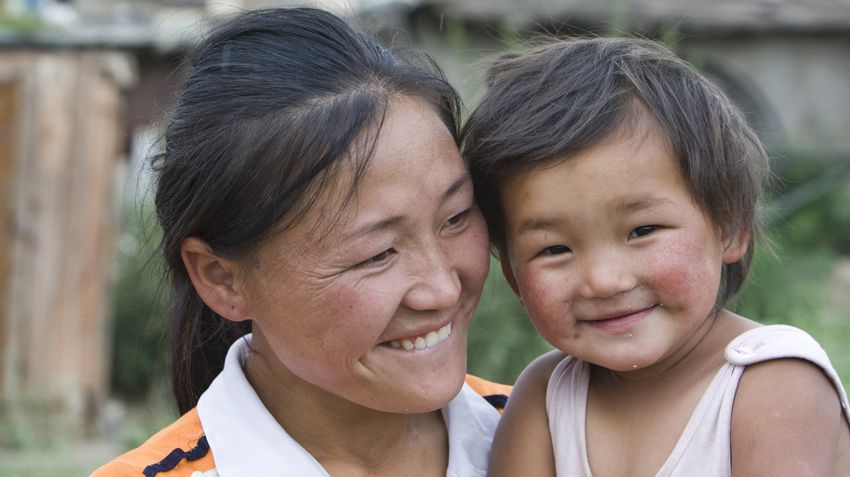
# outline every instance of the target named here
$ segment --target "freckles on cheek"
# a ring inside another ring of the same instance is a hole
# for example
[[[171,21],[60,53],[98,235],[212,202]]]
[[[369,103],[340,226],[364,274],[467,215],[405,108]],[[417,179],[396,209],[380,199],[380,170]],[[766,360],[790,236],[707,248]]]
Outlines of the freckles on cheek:
[[[535,326],[545,337],[551,334],[558,334],[559,329],[563,324],[563,315],[565,312],[566,305],[558,301],[558,296],[553,290],[549,290],[545,285],[530,280],[526,280],[519,274],[518,279],[520,292],[522,300],[530,319]]]
[[[323,312],[332,314],[325,325],[334,328],[330,332],[335,338],[351,344],[356,348],[370,348],[391,323],[401,305],[401,299],[396,286],[392,282],[382,281],[365,285],[355,284],[337,289],[333,300]]]
[[[375,306],[371,304],[367,293],[353,289],[343,289],[335,292],[333,302],[325,304],[327,310],[320,310],[331,314],[331,321],[335,321],[339,324],[347,328],[352,327],[358,321],[357,316],[361,313],[357,310],[367,309]]]

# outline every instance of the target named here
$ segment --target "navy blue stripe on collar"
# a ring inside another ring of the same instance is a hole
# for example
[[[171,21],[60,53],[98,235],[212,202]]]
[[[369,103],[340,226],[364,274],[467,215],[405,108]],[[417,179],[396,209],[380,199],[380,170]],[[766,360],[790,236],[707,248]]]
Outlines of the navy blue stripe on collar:
[[[503,409],[507,402],[508,396],[504,394],[495,394],[491,395],[483,396],[484,399],[488,401],[491,405],[497,409]]]
[[[157,473],[169,471],[173,469],[184,459],[188,461],[194,461],[201,458],[206,455],[209,450],[209,446],[205,435],[199,439],[196,446],[188,451],[178,448],[171,451],[162,461],[148,466],[144,469],[143,474],[147,477],[154,477]]]

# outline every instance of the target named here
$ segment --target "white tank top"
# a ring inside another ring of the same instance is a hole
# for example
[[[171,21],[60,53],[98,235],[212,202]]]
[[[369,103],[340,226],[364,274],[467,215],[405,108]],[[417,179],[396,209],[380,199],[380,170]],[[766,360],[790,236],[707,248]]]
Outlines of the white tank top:
[[[719,369],[696,407],[672,452],[656,475],[660,477],[675,476],[699,476],[714,477],[731,475],[730,444],[732,408],[739,380],[747,365],[778,358],[801,358],[818,365],[831,380],[839,395],[846,422],[850,423],[850,409],[844,388],[825,351],[810,335],[800,329],[783,325],[771,325],[752,329],[736,337],[725,349],[726,363]],[[586,444],[586,407],[590,373],[590,364],[568,356],[557,365],[549,379],[546,404],[557,472],[559,476],[591,477]]]

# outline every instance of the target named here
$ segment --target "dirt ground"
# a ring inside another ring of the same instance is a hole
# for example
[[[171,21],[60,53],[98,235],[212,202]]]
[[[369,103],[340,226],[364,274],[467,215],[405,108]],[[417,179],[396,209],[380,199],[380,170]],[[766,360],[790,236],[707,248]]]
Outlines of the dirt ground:
[[[6,449],[0,449],[0,477],[76,477],[88,475],[103,463],[120,453],[120,446],[104,441],[83,441],[72,444],[51,446],[43,449],[30,449],[13,451]]]

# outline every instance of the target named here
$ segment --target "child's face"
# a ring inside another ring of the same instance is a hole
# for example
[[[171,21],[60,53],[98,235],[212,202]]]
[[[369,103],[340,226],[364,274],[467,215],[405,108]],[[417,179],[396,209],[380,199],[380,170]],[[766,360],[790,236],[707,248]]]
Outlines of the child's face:
[[[718,230],[695,203],[662,134],[648,125],[627,133],[616,133],[600,144],[579,152],[566,160],[510,177],[504,184],[500,195],[505,211],[506,275],[520,296],[535,326],[546,340],[564,352],[615,371],[633,371],[677,359],[701,336],[701,328],[706,326],[718,292],[723,264],[736,261],[746,251],[746,240],[735,240],[727,247]]]

